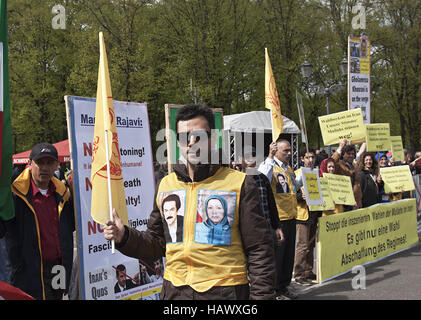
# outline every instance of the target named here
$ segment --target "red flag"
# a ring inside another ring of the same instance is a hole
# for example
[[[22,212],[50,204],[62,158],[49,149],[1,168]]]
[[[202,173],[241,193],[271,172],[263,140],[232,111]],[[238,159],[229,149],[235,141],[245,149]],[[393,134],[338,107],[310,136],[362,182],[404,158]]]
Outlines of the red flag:
[[[35,300],[35,298],[34,298],[23,291],[9,284],[2,281],[0,281],[0,300]]]

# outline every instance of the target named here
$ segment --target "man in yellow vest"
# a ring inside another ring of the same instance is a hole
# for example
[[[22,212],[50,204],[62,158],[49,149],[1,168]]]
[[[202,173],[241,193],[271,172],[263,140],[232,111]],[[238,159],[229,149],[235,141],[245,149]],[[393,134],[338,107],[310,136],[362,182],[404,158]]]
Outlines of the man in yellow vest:
[[[149,219],[147,230],[142,232],[123,225],[114,210],[114,222],[109,221],[104,230],[104,237],[108,240],[115,240],[116,248],[125,255],[141,259],[165,256],[166,261],[161,299],[182,299],[186,300],[205,299],[275,299],[274,285],[275,269],[272,238],[264,216],[261,211],[256,181],[250,176],[217,163],[209,163],[212,158],[212,129],[216,128],[212,109],[202,105],[187,105],[179,110],[176,119],[177,142],[183,157],[182,162],[173,166],[174,172],[164,177],[158,185],[154,207]],[[177,214],[184,217],[182,238],[175,240],[164,233],[164,215],[161,211],[163,199],[174,193],[179,196],[181,204]]]
[[[296,221],[297,209],[296,190],[303,185],[301,181],[296,179],[294,172],[289,165],[291,158],[291,145],[287,140],[279,139],[269,146],[269,155],[259,167],[259,171],[266,175],[271,183],[272,190],[274,195],[279,216],[280,224],[284,237],[284,241],[277,244],[275,251],[276,275],[276,286],[277,300],[297,299],[297,295],[288,289],[291,281],[294,263],[296,230]],[[288,185],[288,192],[276,192],[276,186],[279,180],[277,175],[282,175],[287,179]]]

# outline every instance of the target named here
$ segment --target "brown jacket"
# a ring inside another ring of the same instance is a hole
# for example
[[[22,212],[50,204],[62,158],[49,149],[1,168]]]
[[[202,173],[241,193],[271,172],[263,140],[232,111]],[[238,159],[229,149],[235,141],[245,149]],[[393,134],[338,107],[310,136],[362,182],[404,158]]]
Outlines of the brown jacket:
[[[249,284],[228,287],[215,287],[203,293],[198,293],[188,286],[175,287],[168,281],[164,280],[163,287],[161,293],[161,299],[269,299],[274,299],[275,295],[274,285],[275,277],[274,249],[271,234],[260,208],[259,195],[256,182],[252,176],[246,176],[240,192],[240,230],[244,252],[248,260]],[[139,231],[130,227],[125,227],[126,231],[122,241],[115,247],[122,253],[133,258],[157,258],[165,256],[166,247],[163,224],[159,209],[154,200],[154,207],[149,219],[146,231]],[[194,174],[194,181],[198,182],[214,175],[221,165],[197,165]],[[179,181],[192,182],[184,165],[175,165],[174,170]]]
[[[350,177],[353,188],[354,196],[358,207],[361,208],[362,206],[362,193],[359,178],[357,173],[356,175],[356,171],[355,169],[351,170],[345,162],[345,161],[340,159],[341,155],[337,152],[335,152],[332,156],[336,163],[337,172],[336,173],[340,175],[345,175]]]

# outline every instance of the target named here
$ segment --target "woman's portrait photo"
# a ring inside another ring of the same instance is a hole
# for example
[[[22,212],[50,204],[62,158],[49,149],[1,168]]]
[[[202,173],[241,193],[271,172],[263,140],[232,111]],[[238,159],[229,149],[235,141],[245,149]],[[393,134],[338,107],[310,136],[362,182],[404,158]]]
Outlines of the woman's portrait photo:
[[[233,222],[235,207],[236,194],[232,192],[228,192],[214,191],[214,194],[209,194],[213,190],[199,190],[198,197],[198,212],[202,212],[197,216],[195,232],[195,242],[216,245],[230,245],[231,241],[231,229]]]

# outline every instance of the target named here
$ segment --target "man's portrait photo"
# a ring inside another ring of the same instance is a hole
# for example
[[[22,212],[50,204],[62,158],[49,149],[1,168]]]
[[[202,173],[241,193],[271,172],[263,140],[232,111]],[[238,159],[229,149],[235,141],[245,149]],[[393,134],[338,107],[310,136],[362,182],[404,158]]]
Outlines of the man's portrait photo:
[[[168,194],[162,193],[162,200],[160,208],[161,212],[161,218],[163,219],[164,233],[167,244],[168,243],[183,242],[184,205],[183,206],[184,199],[184,189],[182,194],[172,193]]]
[[[288,181],[285,175],[281,173],[278,173],[276,176],[276,193],[288,193],[290,192],[288,184]]]

